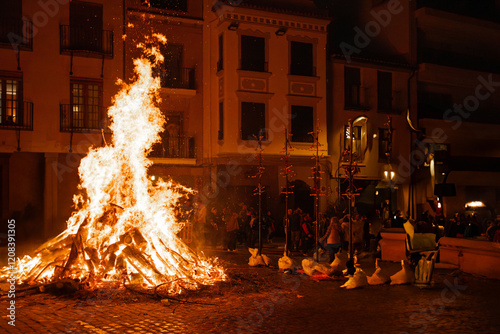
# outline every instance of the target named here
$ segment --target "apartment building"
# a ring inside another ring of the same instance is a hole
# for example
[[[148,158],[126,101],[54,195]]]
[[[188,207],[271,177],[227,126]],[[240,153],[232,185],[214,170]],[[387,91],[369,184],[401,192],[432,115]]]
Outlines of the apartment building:
[[[500,104],[500,93],[498,89],[500,78],[500,1],[491,0],[483,1],[429,1],[421,0],[414,4],[415,38],[413,42],[418,64],[417,81],[417,95],[418,127],[422,132],[421,141],[429,163],[420,168],[416,174],[415,199],[418,204],[437,196],[447,215],[466,210],[466,203],[474,201],[481,201],[487,206],[486,211],[500,210],[500,180],[498,170],[500,163],[500,117],[498,111]],[[428,185],[443,183],[452,185],[433,187]]]
[[[318,151],[323,165],[328,153],[326,119],[327,106],[326,75],[326,51],[328,18],[310,1],[208,1],[205,7],[205,24],[203,32],[204,48],[204,106],[208,108],[204,116],[203,160],[210,171],[210,183],[202,194],[217,201],[230,201],[236,204],[242,202],[257,209],[257,198],[254,194],[260,162],[264,168],[262,183],[265,187],[263,208],[271,210],[276,217],[282,217],[284,210],[284,201],[282,191],[285,187],[285,179],[281,173],[285,163],[281,160],[285,150],[285,128],[291,134],[290,141],[293,148],[290,159],[295,176],[291,179],[295,188],[291,206],[313,213],[313,201],[310,188],[313,184],[311,169],[314,165],[314,136],[318,137],[319,145]],[[324,186],[328,183],[324,179],[320,185]],[[259,162],[259,151],[263,155]]]
[[[106,108],[111,104],[111,97],[117,92],[116,79],[124,76],[123,49],[120,36],[123,23],[122,1],[38,1],[32,0],[0,1],[0,150],[1,214],[2,220],[13,219],[19,220],[18,232],[21,237],[52,236],[65,228],[65,222],[72,210],[72,198],[77,189],[78,179],[77,168],[81,159],[91,146],[100,146],[109,136],[107,126]]]
[[[328,112],[330,164],[330,186],[331,190],[330,204],[345,209],[347,200],[349,151],[353,152],[353,162],[356,168],[354,179],[355,196],[353,201],[357,212],[369,216],[377,210],[386,217],[398,210],[407,211],[410,179],[405,173],[405,165],[409,159],[411,147],[411,135],[407,120],[410,98],[415,80],[413,75],[409,22],[411,9],[407,2],[381,1],[363,1],[354,3],[342,3],[331,8],[333,19],[330,34],[331,43],[328,74],[330,78],[328,90],[331,95]]]
[[[125,29],[125,53],[126,79],[133,78],[133,60],[141,56],[141,50],[137,48],[137,43],[144,43],[144,38],[158,33],[164,35],[168,41],[160,45],[160,50],[165,59],[163,64],[153,68],[153,75],[160,78],[161,85],[160,94],[161,102],[159,106],[166,119],[165,129],[161,134],[161,142],[155,145],[150,155],[154,165],[148,170],[152,178],[172,179],[194,189],[200,189],[208,177],[203,162],[203,117],[205,110],[203,102],[204,89],[203,80],[203,49],[205,45],[203,38],[203,1],[154,1],[126,0],[127,22]]]
[[[337,152],[347,147],[349,133],[345,131],[346,121],[365,115],[366,131],[361,123],[353,134],[358,146],[353,149],[363,151],[362,158],[358,157],[359,172],[355,179],[385,180],[387,167],[394,171],[396,200],[392,198],[392,211],[399,209],[416,218],[426,210],[438,215],[443,209],[446,215],[465,210],[465,204],[472,201],[482,201],[490,209],[500,209],[497,170],[499,153],[498,148],[498,114],[499,96],[497,88],[499,65],[499,1],[424,1],[375,0],[350,3],[336,3],[331,9],[333,20],[331,34],[332,48],[331,53],[333,108],[330,137],[333,166],[339,160]],[[391,162],[389,167],[382,157],[386,142],[382,123],[387,116],[391,116],[393,129]],[[364,192],[373,193],[365,182],[356,181],[361,191],[357,202],[366,202]],[[367,202],[380,209],[380,191],[376,185],[373,194]]]

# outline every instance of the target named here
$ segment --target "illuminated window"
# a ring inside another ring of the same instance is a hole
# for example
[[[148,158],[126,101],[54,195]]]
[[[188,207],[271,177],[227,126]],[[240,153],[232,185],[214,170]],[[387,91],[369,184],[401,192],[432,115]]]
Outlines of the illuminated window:
[[[21,104],[22,83],[19,79],[5,78],[0,78],[0,123],[4,125],[13,125],[18,124],[22,121],[19,118],[21,114],[20,112]]]
[[[361,153],[361,126],[353,126],[353,136],[352,141],[353,147],[352,152],[354,155],[359,157]],[[350,150],[351,142],[350,126],[349,125],[345,125],[344,132],[344,149],[346,150]]]
[[[101,83],[95,83],[80,81],[82,82],[71,82],[71,102],[70,106],[71,114],[71,127],[78,129],[100,129],[101,113],[102,87]]]

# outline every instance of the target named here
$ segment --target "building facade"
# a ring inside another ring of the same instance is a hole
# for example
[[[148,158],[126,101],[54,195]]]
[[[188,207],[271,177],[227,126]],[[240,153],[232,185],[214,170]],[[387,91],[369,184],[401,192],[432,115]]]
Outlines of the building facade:
[[[387,167],[395,171],[397,203],[391,210],[400,209],[416,219],[427,210],[433,215],[443,212],[448,216],[455,212],[464,212],[466,203],[473,201],[482,201],[490,212],[499,210],[497,175],[498,155],[498,115],[495,111],[499,105],[497,85],[499,64],[498,59],[498,17],[500,2],[493,0],[479,3],[472,1],[390,1],[362,1],[334,4],[331,10],[333,21],[330,33],[332,74],[333,107],[330,138],[332,152],[346,148],[345,121],[367,114],[367,129],[379,129],[365,134],[364,125],[360,125],[361,147],[364,155],[359,164],[358,179],[371,178],[382,181]],[[392,147],[391,166],[383,166],[382,151],[385,147],[382,126],[385,110],[392,109]],[[376,196],[381,191],[375,190],[373,206],[381,208]],[[338,160],[338,154],[331,162]]]
[[[326,65],[327,27],[329,20],[309,1],[264,1],[214,2],[208,1],[205,9],[206,21],[203,40],[211,46],[204,48],[204,71],[205,83],[204,105],[208,107],[204,120],[204,161],[210,170],[210,184],[201,195],[214,198],[216,204],[220,199],[237,204],[242,202],[257,209],[257,196],[253,195],[257,182],[256,177],[261,162],[264,169],[262,182],[266,189],[262,208],[271,210],[276,217],[282,217],[284,210],[284,201],[281,193],[285,186],[285,179],[282,174],[286,136],[285,129],[290,133],[292,150],[290,159],[295,176],[291,179],[295,187],[295,203],[291,205],[313,214],[313,200],[309,190],[313,184],[311,169],[314,165],[314,136],[318,136],[319,146],[318,150],[323,165],[328,152],[326,121],[327,116]],[[259,150],[263,158],[259,162]],[[257,143],[260,135],[261,146]]]
[[[100,146],[108,137],[106,109],[111,103],[111,97],[117,92],[116,79],[124,76],[123,49],[120,37],[123,20],[121,1],[96,1],[86,2],[50,1],[44,2],[26,0],[22,1],[1,1],[0,60],[0,97],[1,210],[2,222],[12,218],[18,221],[18,234],[23,237],[52,236],[65,228],[65,222],[72,210],[72,198],[77,189],[79,162],[91,146]]]

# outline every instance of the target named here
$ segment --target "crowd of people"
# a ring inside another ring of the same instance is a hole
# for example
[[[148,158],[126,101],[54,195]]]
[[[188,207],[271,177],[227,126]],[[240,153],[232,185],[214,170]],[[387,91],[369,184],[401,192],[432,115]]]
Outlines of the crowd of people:
[[[352,235],[350,229],[349,215],[333,215],[329,217],[322,213],[318,214],[318,221],[314,220],[309,213],[303,212],[299,207],[294,210],[289,208],[286,216],[278,223],[269,210],[261,213],[260,231],[262,243],[272,243],[273,237],[288,234],[288,251],[310,255],[319,247],[329,252],[331,259],[338,250],[347,250],[352,236],[353,249],[359,252],[375,250],[376,243],[380,240],[380,232],[382,228],[393,227],[402,227],[407,220],[401,211],[396,211],[390,219],[383,219],[379,210],[375,210],[374,214],[367,219],[366,215],[354,214],[352,221]],[[235,251],[238,244],[251,248],[257,248],[259,241],[259,216],[257,210],[243,203],[233,206],[228,203],[222,206],[212,206],[208,207],[200,201],[192,202],[188,199],[179,209],[180,218],[184,221],[192,223],[193,228],[192,237],[192,245],[199,249],[207,246],[224,249],[228,251]],[[436,217],[426,212],[414,223],[415,233],[436,233],[436,242],[441,236],[472,238],[484,234],[491,241],[500,242],[500,217],[490,223],[487,229],[482,228],[475,215],[469,216],[457,214],[448,221],[441,217]],[[318,244],[316,244],[316,233],[318,233]]]
[[[207,207],[203,202],[198,201],[192,205],[190,201],[187,201],[181,210],[184,214],[182,216],[183,221],[190,222],[193,226],[192,241],[195,248],[199,248],[203,246],[210,246],[216,248],[220,248],[230,251],[236,251],[237,244],[243,244],[250,248],[255,248],[258,246],[259,234],[259,221],[258,212],[253,208],[249,208],[242,202],[236,207],[229,204],[222,206],[215,206]],[[264,243],[271,243],[276,231],[275,220],[270,211],[263,212],[260,220],[261,232],[261,237]]]

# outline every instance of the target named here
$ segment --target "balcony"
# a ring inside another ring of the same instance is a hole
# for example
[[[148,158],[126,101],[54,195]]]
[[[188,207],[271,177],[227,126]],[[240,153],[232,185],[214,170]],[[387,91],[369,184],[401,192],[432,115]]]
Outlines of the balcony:
[[[177,71],[172,70],[168,68],[164,70],[161,70],[159,74],[161,81],[161,88],[180,89],[187,89],[194,90],[196,89],[195,82],[195,68],[183,68]]]
[[[155,158],[164,159],[196,159],[195,148],[195,137],[178,136],[176,137],[164,137],[161,142],[154,145],[152,150],[150,154],[150,157],[156,160]]]
[[[0,48],[12,48],[15,50],[25,50],[32,51],[33,47],[33,25],[31,21],[25,19],[17,18],[2,18],[0,21]]]
[[[82,105],[60,104],[60,132],[95,132],[103,130],[105,132],[109,132],[109,121],[105,114],[105,109],[101,107]]]
[[[242,61],[241,65],[240,70],[244,71],[259,72],[268,72],[268,62],[252,61]]]
[[[0,120],[0,129],[11,130],[26,130],[33,131],[33,102],[24,102],[21,109],[13,115],[4,117],[4,115],[1,115]]]
[[[65,25],[60,25],[60,50],[61,54],[72,55],[101,58],[103,57],[109,59],[113,58],[113,31],[107,30],[99,30],[89,29],[88,27],[84,27]]]

